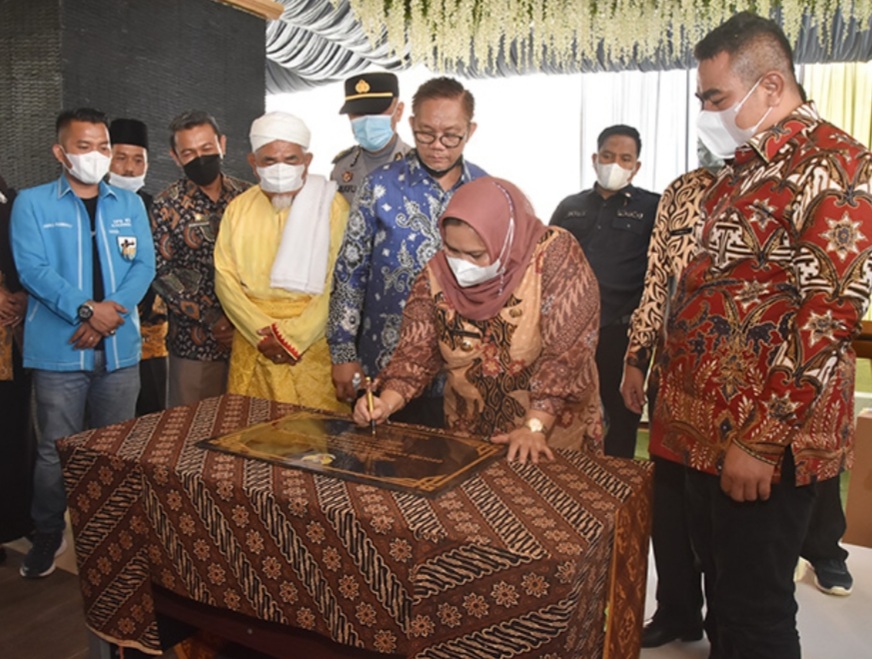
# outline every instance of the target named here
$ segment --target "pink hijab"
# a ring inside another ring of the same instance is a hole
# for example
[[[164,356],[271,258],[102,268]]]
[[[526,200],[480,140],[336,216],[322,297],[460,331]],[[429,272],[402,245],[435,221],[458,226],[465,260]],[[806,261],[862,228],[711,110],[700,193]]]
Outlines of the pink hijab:
[[[439,227],[444,242],[444,223],[447,218],[455,218],[468,224],[485,243],[491,262],[501,257],[503,272],[495,278],[472,287],[464,288],[459,286],[448,264],[444,249],[430,261],[430,266],[450,303],[464,316],[473,320],[485,320],[495,317],[521,282],[537,244],[547,228],[535,215],[530,203],[520,190],[510,182],[492,177],[481,177],[463,185],[454,195],[439,220]],[[510,246],[503,249],[509,229],[514,223],[513,236]]]

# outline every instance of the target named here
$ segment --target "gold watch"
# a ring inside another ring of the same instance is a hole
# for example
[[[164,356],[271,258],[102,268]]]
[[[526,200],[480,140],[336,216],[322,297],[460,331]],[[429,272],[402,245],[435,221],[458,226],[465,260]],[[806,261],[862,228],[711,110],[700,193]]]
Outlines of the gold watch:
[[[543,422],[539,419],[534,417],[525,420],[524,427],[535,433],[547,434],[545,426]]]

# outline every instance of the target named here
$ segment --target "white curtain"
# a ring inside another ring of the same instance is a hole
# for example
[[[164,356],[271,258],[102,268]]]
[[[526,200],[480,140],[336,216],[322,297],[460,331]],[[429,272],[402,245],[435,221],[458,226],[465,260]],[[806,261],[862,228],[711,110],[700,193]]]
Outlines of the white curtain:
[[[595,175],[591,162],[591,155],[597,151],[597,136],[604,128],[616,124],[630,125],[639,131],[642,142],[640,157],[642,165],[634,180],[634,185],[659,193],[680,174],[697,167],[696,144],[696,116],[699,110],[699,103],[694,96],[696,88],[696,70],[675,70],[671,71],[599,73],[581,74],[581,98],[580,189],[589,188],[595,183]]]
[[[695,119],[699,105],[693,94],[696,84],[696,71],[641,72],[553,75],[540,74],[494,79],[462,80],[475,96],[478,128],[464,155],[493,175],[506,178],[517,184],[530,198],[539,217],[547,222],[559,202],[566,196],[593,186],[596,179],[591,162],[600,130],[621,122],[636,127],[642,136],[641,169],[634,182],[641,187],[660,193],[678,175],[696,166]],[[337,113],[344,97],[343,84],[338,82],[311,90],[266,97],[267,110],[285,110],[304,118],[312,132],[313,173],[329,174],[331,160],[338,151],[354,144],[347,118]],[[397,73],[406,110],[398,130],[405,141],[412,142],[408,119],[412,112],[411,98],[418,85],[436,74],[421,66]]]

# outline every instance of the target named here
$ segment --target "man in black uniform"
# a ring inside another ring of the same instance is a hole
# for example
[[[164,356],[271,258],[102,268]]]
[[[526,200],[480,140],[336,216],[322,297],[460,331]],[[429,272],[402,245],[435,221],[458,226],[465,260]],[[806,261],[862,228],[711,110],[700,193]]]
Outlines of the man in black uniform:
[[[660,195],[634,187],[631,182],[640,167],[641,140],[637,129],[624,125],[615,125],[603,130],[598,137],[598,150],[591,158],[598,180],[593,188],[568,197],[559,204],[549,223],[568,230],[578,239],[593,269],[599,284],[601,300],[601,324],[596,357],[602,400],[608,423],[604,447],[606,455],[633,458],[640,415],[625,408],[620,389],[624,356],[628,343],[629,320],[641,298],[647,264],[647,252]]]
[[[399,99],[398,79],[394,74],[381,72],[358,75],[348,78],[345,82],[345,102],[339,113],[348,115],[355,139],[358,144],[339,153],[332,162],[334,166],[330,176],[339,186],[338,190],[351,205],[358,187],[369,172],[382,165],[401,159],[412,148],[400,139],[396,128],[402,117],[404,105]]]

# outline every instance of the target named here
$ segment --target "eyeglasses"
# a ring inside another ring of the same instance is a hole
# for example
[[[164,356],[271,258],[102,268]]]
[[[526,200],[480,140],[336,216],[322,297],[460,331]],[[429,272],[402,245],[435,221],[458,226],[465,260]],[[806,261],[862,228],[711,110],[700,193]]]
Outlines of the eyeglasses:
[[[466,137],[466,135],[459,135],[446,133],[438,136],[439,142],[447,148],[454,148],[460,145]],[[437,135],[431,132],[419,131],[412,131],[416,142],[427,145],[433,144],[437,140]]]

